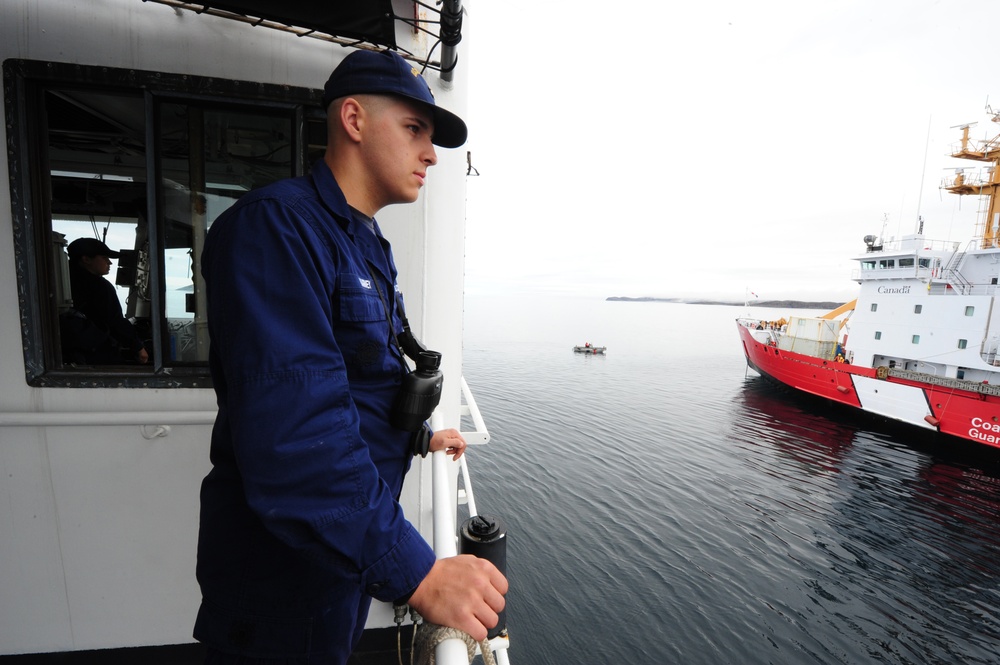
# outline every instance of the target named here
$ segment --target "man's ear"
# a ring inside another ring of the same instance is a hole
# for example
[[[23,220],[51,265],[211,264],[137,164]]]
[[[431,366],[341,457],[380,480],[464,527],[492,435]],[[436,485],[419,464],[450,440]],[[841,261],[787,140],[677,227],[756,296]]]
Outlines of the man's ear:
[[[339,117],[341,126],[344,130],[346,136],[353,142],[360,142],[361,138],[361,130],[363,126],[365,118],[365,110],[358,101],[352,97],[348,97],[342,103],[340,107]]]

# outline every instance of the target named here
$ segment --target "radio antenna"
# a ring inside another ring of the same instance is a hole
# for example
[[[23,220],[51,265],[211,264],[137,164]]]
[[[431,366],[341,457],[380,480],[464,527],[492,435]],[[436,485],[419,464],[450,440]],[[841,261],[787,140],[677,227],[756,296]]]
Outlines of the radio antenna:
[[[918,227],[917,234],[922,236],[923,230],[923,224],[921,214],[922,195],[924,184],[924,180],[926,173],[926,165],[929,146],[929,142],[931,130],[931,124],[932,116],[929,116],[927,135],[925,143],[925,151],[923,163],[923,167],[921,177],[920,189],[918,197],[917,212],[917,219]]]

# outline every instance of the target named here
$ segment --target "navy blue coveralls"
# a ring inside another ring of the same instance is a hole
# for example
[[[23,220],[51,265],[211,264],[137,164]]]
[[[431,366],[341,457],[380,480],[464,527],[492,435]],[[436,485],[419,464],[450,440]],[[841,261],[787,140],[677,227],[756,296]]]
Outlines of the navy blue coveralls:
[[[363,631],[371,598],[390,601],[412,592],[434,564],[433,550],[405,518],[397,501],[411,458],[409,434],[388,425],[388,413],[404,371],[398,351],[391,342],[386,309],[373,280],[378,280],[384,299],[400,298],[388,241],[355,220],[328,166],[320,161],[310,176],[285,180],[247,194],[215,221],[207,235],[202,267],[208,298],[211,370],[219,408],[211,443],[212,470],[202,482],[197,574],[203,597],[193,636],[216,650],[248,657],[298,663],[344,663]],[[390,304],[396,333],[402,330],[398,309]]]

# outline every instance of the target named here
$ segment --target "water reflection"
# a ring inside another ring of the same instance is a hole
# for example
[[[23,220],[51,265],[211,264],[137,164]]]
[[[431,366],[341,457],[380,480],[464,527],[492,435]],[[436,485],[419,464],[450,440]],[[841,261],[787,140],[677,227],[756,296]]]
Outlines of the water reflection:
[[[794,553],[801,585],[811,608],[790,601],[780,612],[807,625],[820,618],[828,633],[814,649],[830,652],[862,648],[872,660],[905,663],[944,662],[996,663],[1000,625],[996,620],[1000,583],[1000,542],[994,525],[1000,512],[1000,469],[991,455],[895,427],[861,430],[863,420],[846,416],[835,420],[816,413],[817,403],[785,394],[775,395],[771,383],[750,379],[744,386],[739,412],[762,433],[756,455],[748,455],[745,462],[757,471],[804,490],[807,495],[793,504],[781,501],[799,514],[788,521],[807,520],[812,543]]]
[[[828,472],[838,470],[848,447],[859,429],[850,423],[823,417],[808,410],[810,405],[760,377],[752,377],[745,382],[738,403],[740,416],[745,420],[739,427],[748,427],[755,435],[748,439],[748,443],[754,443],[772,448],[787,457],[800,463],[804,469]]]

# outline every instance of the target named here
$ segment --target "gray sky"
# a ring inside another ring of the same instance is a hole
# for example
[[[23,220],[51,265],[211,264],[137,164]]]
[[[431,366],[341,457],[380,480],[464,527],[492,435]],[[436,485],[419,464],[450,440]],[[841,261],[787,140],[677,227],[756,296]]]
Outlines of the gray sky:
[[[868,233],[894,237],[915,231],[918,205],[928,239],[966,241],[971,237],[978,201],[940,192],[941,179],[962,164],[945,156],[961,135],[954,126],[978,120],[972,137],[984,138],[1000,132],[983,114],[987,101],[1000,109],[1000,90],[994,89],[995,28],[1000,11],[997,0],[812,0],[608,3],[590,0],[490,0],[470,5],[469,58],[472,63],[469,148],[481,177],[468,179],[467,291],[474,293],[516,290],[660,297],[709,296],[742,299],[748,287],[762,298],[850,299],[857,289],[849,277]]]

